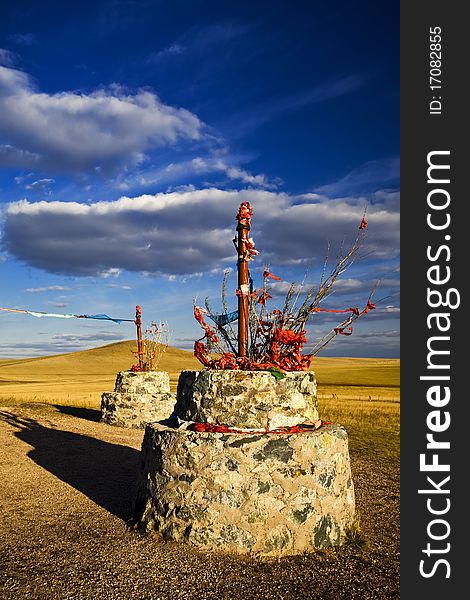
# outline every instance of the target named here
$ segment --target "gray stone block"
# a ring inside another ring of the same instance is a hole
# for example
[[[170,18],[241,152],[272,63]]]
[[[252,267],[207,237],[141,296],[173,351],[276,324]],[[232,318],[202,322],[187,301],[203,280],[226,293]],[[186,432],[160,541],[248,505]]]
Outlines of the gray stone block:
[[[170,392],[170,379],[168,372],[158,371],[144,371],[140,372],[126,371],[122,371],[117,374],[114,391],[125,393],[148,394]]]
[[[122,427],[143,428],[149,423],[156,422],[166,419],[172,414],[175,403],[175,395],[170,393],[169,373],[159,371],[149,372],[140,372],[124,371],[117,374],[114,392],[103,392],[101,399],[101,422]]]
[[[269,371],[230,371],[202,370],[200,371],[182,371],[179,378],[175,414],[183,420],[224,424],[232,427],[273,429],[277,427],[296,425],[306,420],[318,420],[317,401],[317,388],[314,372],[290,372],[278,381]]]
[[[346,431],[338,424],[324,425],[318,430],[286,435],[272,434],[247,435],[243,434],[201,433],[151,424],[146,427],[142,448],[142,463],[135,506],[135,517],[141,528],[148,531],[155,530],[165,539],[185,541],[202,549],[273,556],[292,555],[340,544],[344,538],[345,530],[354,520],[355,505]]]

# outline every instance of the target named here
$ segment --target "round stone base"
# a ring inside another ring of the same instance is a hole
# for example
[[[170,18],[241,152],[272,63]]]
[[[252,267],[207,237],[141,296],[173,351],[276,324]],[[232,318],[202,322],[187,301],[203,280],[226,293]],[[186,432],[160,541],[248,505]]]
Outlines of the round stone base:
[[[134,428],[143,428],[149,423],[160,421],[166,419],[172,414],[175,403],[175,395],[170,393],[170,382],[168,373],[159,371],[137,372],[123,371],[117,374],[114,392],[103,392],[101,399],[101,421],[111,425]]]
[[[315,376],[313,372],[288,372],[280,381],[268,371],[232,371],[203,370],[199,371],[181,371],[178,383],[175,415],[184,420],[227,425],[233,427],[274,429],[281,426],[294,426],[304,421],[318,419]]]
[[[143,371],[139,372],[129,371],[121,371],[117,374],[114,392],[142,394],[154,394],[170,392],[170,378],[168,373],[163,371]]]
[[[244,434],[201,433],[153,424],[146,427],[142,448],[142,465],[135,504],[135,518],[138,525],[146,531],[157,530],[164,539],[185,541],[202,549],[270,556],[292,555],[340,544],[344,538],[345,530],[354,520],[355,505],[349,458],[347,434],[344,428],[336,424],[323,426],[318,430],[286,435],[274,434],[251,435]]]
[[[101,398],[101,422],[116,426],[143,429],[147,424],[167,419],[172,413],[175,402],[175,396],[169,393],[157,394],[141,394],[110,392],[104,392]]]

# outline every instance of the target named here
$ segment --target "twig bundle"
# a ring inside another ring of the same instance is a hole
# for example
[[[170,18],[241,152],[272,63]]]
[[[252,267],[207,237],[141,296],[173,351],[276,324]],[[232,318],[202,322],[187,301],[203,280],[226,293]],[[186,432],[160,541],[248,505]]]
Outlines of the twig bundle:
[[[222,304],[224,313],[215,317],[206,298],[205,308],[194,305],[194,314],[204,331],[204,336],[195,342],[194,354],[204,366],[214,369],[225,369],[299,371],[308,369],[314,356],[338,335],[351,335],[353,322],[375,308],[370,295],[365,308],[361,311],[354,307],[339,310],[322,308],[320,304],[331,294],[334,284],[343,273],[352,266],[365,239],[367,224],[364,211],[363,217],[354,240],[346,251],[341,244],[333,267],[328,270],[329,260],[329,247],[325,259],[319,285],[303,291],[304,285],[291,284],[285,297],[282,309],[268,310],[267,303],[272,297],[270,293],[269,280],[281,281],[266,268],[263,274],[263,284],[261,288],[250,290],[248,310],[249,343],[246,357],[236,356],[237,336],[232,327],[230,315],[235,313],[228,313],[226,295],[227,271],[222,284]],[[304,352],[303,348],[306,343],[306,326],[310,315],[320,312],[349,313],[347,317],[318,342],[309,352]],[[207,314],[214,322],[215,326],[208,325],[204,318]],[[306,295],[300,307],[296,307],[301,294]]]
[[[162,322],[158,323],[152,322],[146,329],[143,336],[142,341],[143,357],[142,355],[143,371],[155,371],[164,353],[167,350],[169,342],[169,331],[166,323]]]

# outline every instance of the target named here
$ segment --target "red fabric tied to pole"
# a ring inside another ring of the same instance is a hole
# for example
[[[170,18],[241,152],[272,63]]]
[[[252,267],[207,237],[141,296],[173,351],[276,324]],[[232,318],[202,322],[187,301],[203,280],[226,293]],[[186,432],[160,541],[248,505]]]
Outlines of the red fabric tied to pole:
[[[359,315],[359,311],[357,307],[352,307],[345,309],[326,309],[318,307],[313,308],[313,312],[319,312],[338,313],[342,313],[351,312],[357,316]]]
[[[372,303],[369,298],[367,305],[364,309],[361,314],[365,314],[371,310],[375,309],[376,308],[375,304]]]
[[[194,354],[197,359],[205,366],[210,368],[212,365],[212,360],[207,353],[205,345],[200,341],[195,341],[194,348]]]
[[[307,371],[317,351],[318,343],[308,355],[303,353],[303,346],[307,343],[305,330],[300,330],[311,312],[340,313],[348,313],[337,326],[321,339],[319,343],[328,337],[325,346],[337,334],[348,336],[353,333],[352,325],[355,320],[376,307],[369,299],[361,313],[357,307],[350,307],[343,309],[328,309],[310,305],[304,310],[303,319],[295,318],[288,311],[276,309],[266,312],[266,304],[272,297],[267,288],[267,280],[283,281],[266,268],[263,272],[263,286],[261,290],[253,290],[253,283],[247,271],[246,263],[259,253],[256,249],[252,238],[247,237],[253,212],[249,202],[241,202],[236,218],[239,223],[237,227],[238,237],[234,239],[238,255],[239,280],[236,295],[238,299],[238,321],[239,327],[238,338],[233,339],[235,334],[222,328],[218,321],[216,330],[211,327],[204,321],[204,315],[210,313],[199,307],[194,308],[195,317],[204,330],[205,336],[195,343],[194,350],[195,355],[205,367],[222,370],[276,370],[281,372],[298,371]],[[365,209],[358,229],[365,229],[367,225]],[[219,337],[215,334],[220,334],[223,343],[219,347]],[[256,310],[256,304],[262,305]],[[238,341],[238,353],[235,348]]]
[[[334,328],[334,332],[337,334],[339,334],[347,336],[352,335],[352,327],[347,327],[343,328]]]
[[[206,422],[202,423],[193,423],[186,428],[191,431],[214,433],[232,433],[252,435],[253,433],[264,434],[282,434],[286,435],[290,434],[301,433],[318,429],[323,426],[331,424],[331,422],[319,419],[316,421],[309,421],[292,426],[282,426],[271,430],[267,429],[248,429],[236,428],[221,424],[214,424]]]
[[[306,343],[305,330],[303,330],[297,333],[291,330],[277,329],[274,334],[274,340],[282,344],[291,345],[295,345],[302,344]]]
[[[259,251],[255,248],[255,244],[252,238],[249,238],[245,243],[246,247],[246,250],[248,254],[248,260],[253,260],[253,256],[259,255]]]
[[[194,306],[194,315],[196,319],[204,330],[206,335],[207,339],[214,343],[218,343],[218,338],[214,329],[213,329],[205,322],[203,317],[203,313],[207,313],[208,312],[198,306]]]
[[[277,277],[272,274],[267,270],[266,269],[263,273],[263,278],[265,279],[270,278],[277,281],[281,281],[281,278]]]
[[[240,223],[245,224],[249,224],[252,214],[252,209],[249,203],[247,202],[242,202],[240,206],[239,211],[236,216],[236,218]]]
[[[265,305],[267,300],[272,298],[272,296],[265,291],[261,291],[258,299],[258,303],[264,305]]]

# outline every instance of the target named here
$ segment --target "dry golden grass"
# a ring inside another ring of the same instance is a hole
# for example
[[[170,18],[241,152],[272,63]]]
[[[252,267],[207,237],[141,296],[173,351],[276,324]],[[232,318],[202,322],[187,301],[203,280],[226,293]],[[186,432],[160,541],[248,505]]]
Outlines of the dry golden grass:
[[[322,419],[341,423],[348,431],[351,448],[355,450],[368,451],[395,459],[399,458],[400,441],[400,359],[346,358],[317,358],[313,366],[318,384],[318,402],[319,412]]]
[[[130,340],[79,352],[38,358],[0,361],[0,400],[4,403],[36,401],[57,404],[57,403],[91,408],[99,408],[102,391],[113,391],[117,372],[129,369],[136,360],[133,354],[136,344]],[[182,369],[199,369],[200,365],[191,352],[169,348],[163,355],[158,368],[170,373],[172,389],[176,389],[177,378]]]
[[[396,458],[399,454],[399,421],[400,365],[398,359],[342,358],[316,358],[312,367],[315,372],[318,383],[319,412],[322,419],[341,423],[348,431],[352,448],[356,450],[368,450]],[[99,410],[102,391],[113,391],[117,371],[128,370],[135,360],[133,354],[136,342],[128,341],[74,353],[30,359],[0,359],[0,406],[36,402]],[[172,391],[175,391],[179,373],[185,369],[200,369],[201,365],[190,351],[167,348],[157,368],[169,372]]]

